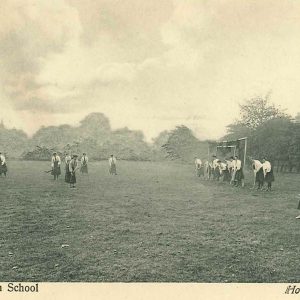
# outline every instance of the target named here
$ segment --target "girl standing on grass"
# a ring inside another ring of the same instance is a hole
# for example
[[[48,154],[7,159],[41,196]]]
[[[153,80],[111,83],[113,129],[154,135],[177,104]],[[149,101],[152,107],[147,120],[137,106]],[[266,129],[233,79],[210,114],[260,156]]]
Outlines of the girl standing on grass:
[[[241,161],[238,157],[239,156],[235,156],[234,165],[235,170],[234,181],[234,185],[236,186],[240,186],[240,184],[243,188],[244,184],[244,175],[242,166],[242,162]]]
[[[69,180],[70,186],[70,188],[75,188],[76,182],[76,172],[78,168],[78,160],[77,162],[78,155],[74,154],[76,155],[73,155],[71,161],[69,163],[69,172],[71,173],[70,178],[70,182]]]
[[[116,164],[116,159],[113,154],[112,154],[109,159],[109,173],[112,175],[117,175]]]
[[[264,180],[266,183],[267,181],[267,191],[271,191],[272,186],[272,182],[276,179],[274,179],[273,169],[270,162],[268,161],[265,158],[261,161],[263,162],[262,166],[263,164]]]
[[[71,158],[70,154],[66,153],[65,160],[65,182],[67,183],[71,182],[70,181],[71,174],[69,168],[69,164],[72,158]]]
[[[61,171],[60,167],[61,161],[60,156],[58,156],[56,152],[54,152],[52,157],[51,160],[51,166],[52,170],[51,173],[54,177],[54,180],[58,180],[59,175],[61,175]]]
[[[263,164],[258,160],[252,159],[251,157],[252,162],[252,166],[254,174],[254,180],[253,189],[255,186],[257,182],[258,186],[257,190],[261,189],[263,187],[264,181],[264,177]]]
[[[88,156],[87,158],[86,153],[83,153],[83,155],[81,159],[81,166],[80,170],[83,175],[85,173],[88,174]]]
[[[0,176],[2,176],[2,172],[6,178],[7,169],[6,160],[4,155],[0,152]]]
[[[196,157],[195,158],[195,162],[194,162],[195,164],[196,176],[200,177],[202,174],[204,177],[204,168],[203,168],[201,159],[200,159]]]

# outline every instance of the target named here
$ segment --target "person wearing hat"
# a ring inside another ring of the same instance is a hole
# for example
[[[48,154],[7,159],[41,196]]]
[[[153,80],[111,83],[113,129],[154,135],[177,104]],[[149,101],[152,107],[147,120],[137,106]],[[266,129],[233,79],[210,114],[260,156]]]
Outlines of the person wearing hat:
[[[65,182],[68,183],[70,182],[71,172],[70,174],[69,168],[69,164],[71,160],[72,159],[70,154],[66,152],[65,155]]]
[[[78,160],[77,162],[78,155],[74,154],[69,164],[69,171],[71,175],[70,176],[70,182],[69,180],[70,186],[71,188],[75,188],[76,182],[76,172],[78,168]]]
[[[3,155],[0,151],[0,176],[2,176],[2,172],[6,178],[7,169],[6,160],[6,159],[4,155],[4,153]]]
[[[109,159],[109,173],[112,175],[117,175],[116,164],[116,159],[113,154],[112,154]]]
[[[262,161],[262,164],[264,176],[264,181],[267,182],[267,191],[271,191],[272,186],[272,182],[275,180],[273,172],[273,169],[271,164],[265,157]]]
[[[81,173],[86,173],[87,175],[88,171],[88,158],[86,154],[87,153],[83,153],[83,155],[81,159],[81,167],[80,169]]]
[[[61,163],[61,160],[59,156],[56,152],[54,152],[51,159],[51,167],[52,169],[51,173],[54,177],[54,180],[58,180],[59,175],[61,175],[61,171],[60,167]]]

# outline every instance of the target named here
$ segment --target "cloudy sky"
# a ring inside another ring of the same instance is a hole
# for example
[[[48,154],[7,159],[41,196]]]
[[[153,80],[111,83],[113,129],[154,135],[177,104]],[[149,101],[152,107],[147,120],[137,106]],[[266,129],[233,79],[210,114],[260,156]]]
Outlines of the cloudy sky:
[[[163,130],[172,128],[176,125],[185,124],[194,130],[199,138],[218,138],[225,133],[225,126],[238,116],[238,103],[257,95],[265,95],[272,90],[271,99],[294,116],[300,109],[300,1],[296,0],[144,0],[0,0],[0,116],[8,127],[21,128],[31,135],[42,125],[75,124],[87,114],[95,111],[102,112],[109,117],[113,128],[126,127],[143,130],[148,140]]]

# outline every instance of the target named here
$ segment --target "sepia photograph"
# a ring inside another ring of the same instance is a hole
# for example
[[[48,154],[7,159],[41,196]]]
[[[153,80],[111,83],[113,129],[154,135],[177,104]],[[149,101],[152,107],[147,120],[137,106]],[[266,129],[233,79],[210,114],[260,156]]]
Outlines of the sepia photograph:
[[[297,265],[300,247],[300,2],[291,0],[106,0],[0,0],[0,282],[11,282],[5,288],[12,292],[40,292],[40,283],[291,283],[300,281],[300,271]],[[286,285],[282,293],[300,293],[300,286]]]

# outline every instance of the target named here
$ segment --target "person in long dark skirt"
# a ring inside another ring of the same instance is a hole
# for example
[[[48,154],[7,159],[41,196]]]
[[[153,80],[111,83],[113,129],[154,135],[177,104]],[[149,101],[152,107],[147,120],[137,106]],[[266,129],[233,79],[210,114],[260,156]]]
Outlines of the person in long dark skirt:
[[[65,181],[66,183],[70,183],[71,172],[70,172],[69,168],[69,164],[72,158],[71,158],[70,154],[66,153],[65,160]]]
[[[242,167],[242,163],[238,156],[235,156],[235,164],[234,162],[235,172],[234,185],[237,186],[244,186],[244,175]]]
[[[54,176],[54,180],[58,180],[59,175],[61,175],[61,170],[60,166],[61,164],[61,160],[59,156],[58,156],[56,152],[54,152],[51,160],[51,165],[52,169],[51,174],[52,175]]]
[[[216,172],[220,170],[216,170],[218,166],[218,159],[216,155],[213,155],[212,158],[212,168],[211,170],[212,174],[211,174],[213,179],[216,180],[218,177],[218,172]]]
[[[81,159],[81,166],[80,171],[82,174],[86,173],[84,174],[88,174],[88,158],[86,154],[87,153],[83,153],[83,155]]]
[[[4,155],[0,152],[0,175],[1,177],[3,173],[6,178],[7,169],[6,160]]]
[[[276,181],[275,180],[272,166],[270,162],[265,158],[262,160],[263,164],[264,180],[267,184],[267,191],[271,191],[272,187],[272,182]]]
[[[109,173],[112,175],[117,175],[116,162],[116,158],[113,156],[115,155],[111,155],[109,159]]]
[[[254,174],[254,180],[253,189],[257,183],[258,186],[257,189],[258,190],[262,189],[264,182],[264,178],[263,165],[259,160],[251,159],[252,163],[252,167]]]
[[[220,178],[222,173],[221,168],[221,162],[222,161],[218,160],[214,163],[214,179],[217,181],[219,181]]]
[[[204,176],[204,169],[201,159],[200,159],[196,157],[195,158],[195,163],[194,161],[195,165],[196,175],[197,176],[199,177]]]
[[[212,175],[212,165],[210,161],[206,160],[204,163],[204,176],[206,180],[210,180],[210,179]]]
[[[71,174],[70,177],[70,181],[69,181],[71,189],[76,187],[76,172],[78,169],[78,160],[77,162],[78,155],[74,154],[76,155],[73,155],[71,160],[69,164],[69,170]]]
[[[230,182],[231,176],[229,172],[228,166],[228,162],[229,161],[225,160],[226,161],[221,163],[221,168],[223,177],[223,181],[226,182]]]
[[[229,160],[228,167],[231,178],[230,181],[230,185],[234,185],[235,181],[236,165],[236,161],[235,161],[233,156],[231,156]]]

